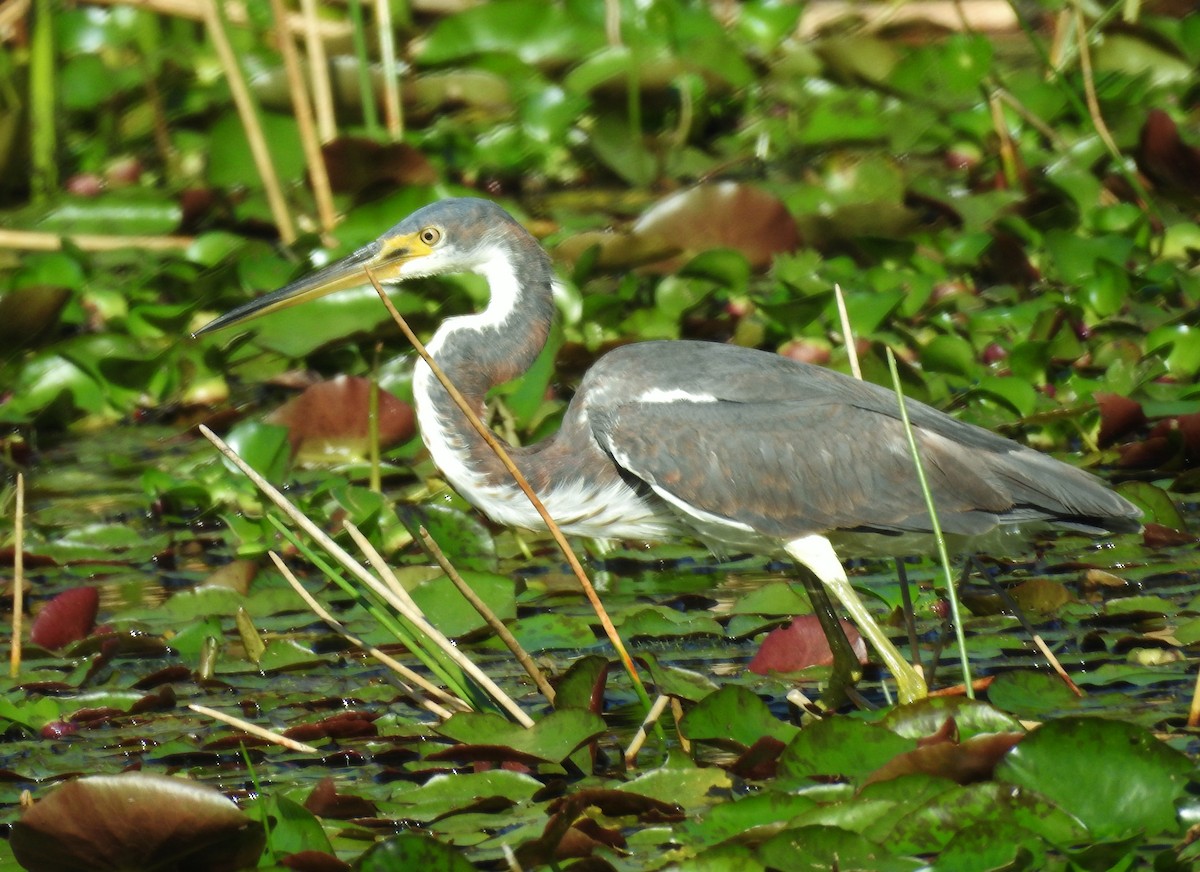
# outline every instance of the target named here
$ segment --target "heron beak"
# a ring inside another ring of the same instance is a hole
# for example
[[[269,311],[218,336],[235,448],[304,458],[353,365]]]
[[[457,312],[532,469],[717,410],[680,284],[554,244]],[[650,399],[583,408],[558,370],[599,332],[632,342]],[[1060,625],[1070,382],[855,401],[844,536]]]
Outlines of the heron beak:
[[[321,297],[336,291],[368,285],[370,281],[365,271],[369,269],[379,282],[396,282],[403,278],[401,269],[405,263],[429,254],[429,246],[420,240],[416,233],[393,237],[385,236],[345,257],[289,284],[232,310],[208,323],[193,334],[195,337]]]

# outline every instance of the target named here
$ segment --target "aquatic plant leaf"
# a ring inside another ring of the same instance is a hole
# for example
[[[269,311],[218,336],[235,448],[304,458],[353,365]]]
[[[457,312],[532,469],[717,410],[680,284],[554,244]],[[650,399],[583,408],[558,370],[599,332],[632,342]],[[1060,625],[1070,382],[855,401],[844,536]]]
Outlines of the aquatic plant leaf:
[[[747,666],[748,671],[762,675],[774,672],[788,673],[801,671],[812,666],[830,666],[833,662],[833,655],[828,641],[816,615],[802,615],[794,618],[788,625],[771,630],[763,640],[753,658]],[[840,620],[841,625],[852,648],[860,663],[868,662],[866,645],[857,628],[850,621]]]
[[[62,592],[45,604],[36,616],[30,629],[30,642],[51,649],[61,648],[88,635],[94,627],[99,605],[99,591],[91,586],[73,588]]]
[[[887,847],[875,843],[857,833],[834,826],[813,825],[783,831],[769,839],[758,848],[756,854],[768,867],[786,872],[820,872],[831,868],[848,869],[871,869],[880,872],[905,872],[922,868],[925,863],[917,859],[892,856]]]
[[[186,779],[134,772],[115,776],[94,776],[77,779],[59,787],[23,814],[13,826],[12,846],[19,863],[30,872],[106,872],[135,868],[147,872],[233,872],[255,863],[266,840],[262,828],[217,791]]]
[[[791,741],[779,759],[779,772],[781,776],[796,779],[804,779],[834,777],[859,781],[898,755],[909,752],[916,747],[915,739],[905,738],[884,727],[845,717],[828,717],[808,725]]]
[[[265,422],[286,427],[293,457],[302,462],[343,462],[367,457],[369,436],[369,398],[371,383],[367,378],[343,376],[315,383],[268,415]],[[380,448],[385,450],[411,438],[415,432],[415,419],[412,407],[385,390],[378,391],[378,423]]]
[[[458,713],[434,729],[438,734],[467,745],[495,745],[507,747],[549,762],[559,762],[588,741],[607,729],[602,719],[593,713],[576,709],[565,709],[552,712],[527,729],[512,723],[497,714],[481,712]]]
[[[487,626],[483,617],[472,607],[454,584],[443,575],[422,584],[410,591],[412,597],[431,623],[436,626],[448,637],[457,638]],[[501,621],[510,621],[516,617],[515,585],[510,577],[493,573],[464,570],[460,574],[464,581]]]
[[[1122,838],[1135,833],[1151,836],[1180,831],[1175,804],[1184,793],[1193,767],[1187,757],[1165,745],[1150,732],[1127,723],[1094,718],[1068,717],[1045,723],[1014,748],[998,766],[995,775],[997,781],[1037,791],[1079,819],[1096,839]]]
[[[396,872],[419,869],[425,872],[472,872],[476,867],[453,848],[437,841],[432,837],[415,833],[401,833],[378,843],[366,851],[355,864],[355,872]]]
[[[1061,679],[1048,673],[1029,670],[1014,670],[1000,673],[987,689],[988,700],[996,707],[1017,717],[1036,718],[1050,712],[1062,712],[1079,706],[1080,700]]]
[[[734,685],[728,685],[709,695],[686,713],[679,724],[683,734],[694,741],[709,741],[732,742],[748,747],[763,736],[769,736],[785,743],[793,739],[799,731],[799,727],[783,722],[774,716],[763,701],[750,690]]]

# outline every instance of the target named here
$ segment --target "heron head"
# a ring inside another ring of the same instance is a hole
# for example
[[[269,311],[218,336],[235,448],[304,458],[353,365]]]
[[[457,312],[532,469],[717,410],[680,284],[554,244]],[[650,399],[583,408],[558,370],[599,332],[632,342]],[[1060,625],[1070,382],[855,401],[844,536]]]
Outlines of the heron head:
[[[215,319],[197,331],[195,335],[207,333],[341,290],[369,284],[368,269],[380,283],[398,283],[410,278],[476,271],[495,254],[497,245],[520,227],[508,213],[490,201],[473,198],[459,198],[440,201],[419,209],[385,232],[382,236],[345,257]]]

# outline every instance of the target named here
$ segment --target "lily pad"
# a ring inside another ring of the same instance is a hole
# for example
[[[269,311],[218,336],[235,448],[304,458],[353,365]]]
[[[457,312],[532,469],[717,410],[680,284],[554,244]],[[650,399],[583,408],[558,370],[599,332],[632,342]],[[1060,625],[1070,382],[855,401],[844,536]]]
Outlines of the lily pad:
[[[1184,755],[1166,746],[1147,731],[1127,723],[1092,718],[1072,717],[1048,722],[1013,749],[996,770],[996,780],[1039,792],[1079,819],[1096,839],[1121,838],[1137,832],[1151,837],[1180,831],[1175,805],[1185,792],[1193,766]]]

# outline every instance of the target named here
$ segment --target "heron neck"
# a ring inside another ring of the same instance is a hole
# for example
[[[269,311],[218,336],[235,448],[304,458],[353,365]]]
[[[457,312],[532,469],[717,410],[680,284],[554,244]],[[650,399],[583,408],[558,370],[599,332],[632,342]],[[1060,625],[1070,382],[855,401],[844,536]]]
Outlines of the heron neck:
[[[553,320],[552,268],[544,251],[530,236],[514,258],[497,255],[478,267],[490,286],[490,304],[480,313],[453,318],[444,322],[428,345],[428,351],[475,412],[482,417],[487,391],[519,376],[530,367],[546,343]],[[508,476],[493,453],[421,360],[414,371],[414,395],[422,437],[436,464],[455,487],[466,495],[478,484],[507,480]],[[512,263],[522,263],[519,276]]]
[[[545,345],[554,318],[554,306],[551,285],[552,274],[547,257],[534,242],[538,269],[524,276],[517,275],[506,258],[498,257],[484,263],[478,270],[487,280],[490,291],[489,305],[480,313],[452,318],[444,322],[428,345],[429,352],[462,394],[480,408],[488,389],[518,377],[530,367]],[[450,398],[441,391],[448,403]]]

